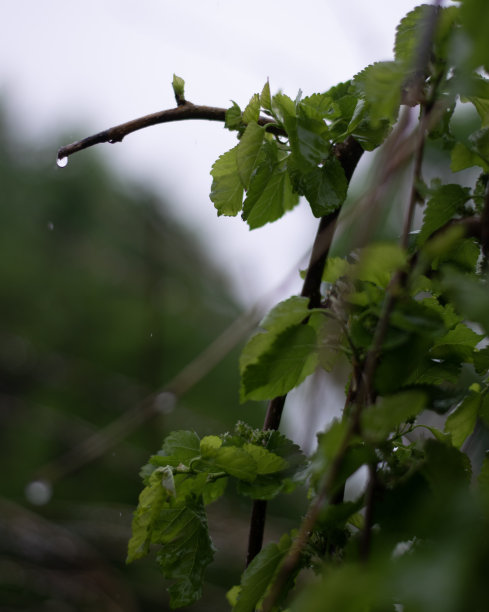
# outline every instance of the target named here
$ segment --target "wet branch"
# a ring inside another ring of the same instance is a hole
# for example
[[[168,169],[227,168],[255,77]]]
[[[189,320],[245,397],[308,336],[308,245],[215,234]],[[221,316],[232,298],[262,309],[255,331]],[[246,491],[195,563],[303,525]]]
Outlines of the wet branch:
[[[64,159],[77,152],[102,143],[114,143],[121,142],[125,136],[148,127],[164,123],[187,120],[205,120],[221,122],[225,122],[227,109],[223,108],[194,104],[188,101],[183,101],[174,108],[159,111],[121,124],[107,129],[60,148],[57,154],[57,159]],[[276,135],[285,135],[284,131],[278,126],[272,118],[266,117],[259,117],[258,125],[267,126],[267,130]]]

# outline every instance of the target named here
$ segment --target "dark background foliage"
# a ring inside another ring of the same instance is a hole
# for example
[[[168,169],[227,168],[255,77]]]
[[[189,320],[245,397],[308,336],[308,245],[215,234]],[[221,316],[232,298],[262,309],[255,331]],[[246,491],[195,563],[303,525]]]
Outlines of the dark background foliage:
[[[132,513],[140,490],[139,469],[172,429],[195,429],[201,435],[230,429],[241,416],[258,426],[263,414],[260,406],[239,408],[237,348],[174,405],[163,395],[159,412],[114,446],[106,447],[101,457],[72,471],[66,461],[78,460],[79,443],[136,408],[146,398],[159,390],[232,322],[239,313],[221,273],[208,261],[198,240],[167,214],[165,202],[145,189],[115,176],[92,153],[61,171],[54,164],[54,147],[35,152],[28,142],[18,142],[9,135],[8,118],[3,115],[0,127],[0,183],[3,189],[0,210],[0,423],[0,458],[2,469],[0,492],[0,610],[160,610],[167,597],[163,580],[150,562],[124,566]],[[220,552],[203,601],[192,609],[218,609],[226,604],[221,585],[236,583],[245,557],[248,505],[232,497],[214,509],[211,530]],[[52,480],[52,496],[45,505],[34,505],[26,496],[26,486],[40,477]]]

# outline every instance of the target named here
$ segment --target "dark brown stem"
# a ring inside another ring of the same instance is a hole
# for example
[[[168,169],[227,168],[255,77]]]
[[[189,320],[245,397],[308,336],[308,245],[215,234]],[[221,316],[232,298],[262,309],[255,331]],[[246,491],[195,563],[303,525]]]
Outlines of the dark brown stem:
[[[312,249],[308,267],[302,289],[301,296],[309,298],[309,308],[319,307],[321,299],[320,288],[324,267],[330,248],[336,226],[336,223],[340,210],[337,210],[321,218]],[[255,500],[253,504],[248,542],[247,561],[247,566],[260,551],[262,546],[266,519],[267,503],[261,500]],[[338,145],[335,149],[335,153],[343,167],[348,183],[363,152],[362,146],[351,136],[345,142]],[[265,430],[275,430],[279,428],[286,397],[281,395],[269,402],[263,428]]]
[[[204,120],[224,122],[227,109],[194,104],[185,100],[176,107],[147,115],[110,128],[60,148],[57,155],[58,159],[62,159],[82,150],[104,142],[112,143],[121,142],[125,136],[136,131],[152,126],[164,123],[186,120]],[[263,126],[267,126],[267,130],[277,135],[285,135],[284,131],[277,125],[273,119],[266,117],[260,117],[258,123]]]
[[[263,540],[266,517],[266,510],[267,502],[264,500],[254,500],[253,503],[250,521],[250,528],[248,542],[248,546],[246,562],[247,567],[255,557],[261,550],[263,544]]]

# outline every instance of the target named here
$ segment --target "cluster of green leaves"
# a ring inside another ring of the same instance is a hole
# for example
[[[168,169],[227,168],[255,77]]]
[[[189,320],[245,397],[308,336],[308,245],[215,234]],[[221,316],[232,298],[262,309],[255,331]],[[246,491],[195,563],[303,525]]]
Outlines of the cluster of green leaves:
[[[372,127],[371,110],[358,79],[337,85],[326,92],[302,98],[300,91],[295,100],[282,93],[271,96],[268,81],[260,94],[254,94],[243,112],[236,103],[226,112],[226,127],[238,131],[239,143],[215,162],[211,172],[213,178],[211,196],[219,215],[236,216],[239,212],[252,230],[274,221],[298,204],[300,195],[305,196],[315,217],[320,217],[334,211],[342,205],[346,197],[348,185],[343,168],[334,153],[334,145],[345,140],[349,135],[357,138],[365,149],[370,150],[378,146],[388,132],[390,122],[383,117]]]
[[[424,4],[411,11],[397,27],[393,61],[374,63],[350,80],[319,94],[292,99],[281,93],[271,96],[268,82],[242,111],[235,102],[226,114],[226,127],[237,132],[239,143],[214,163],[211,198],[220,215],[241,215],[252,229],[278,219],[304,195],[317,218],[341,208],[347,194],[348,182],[334,146],[354,137],[366,151],[380,147],[395,125],[401,104],[420,106],[425,147],[442,152],[441,176],[428,185],[415,175],[413,191],[425,205],[423,221],[405,248],[394,242],[377,242],[354,248],[344,257],[329,257],[324,270],[322,306],[311,310],[306,297],[292,297],[275,306],[243,349],[240,362],[242,400],[264,400],[288,394],[319,367],[331,371],[340,359],[350,366],[344,415],[321,434],[307,474],[310,498],[329,501],[324,505],[280,596],[272,603],[279,610],[298,570],[313,567],[322,579],[291,606],[298,610],[391,610],[398,603],[413,611],[487,609],[479,566],[489,560],[489,549],[476,533],[489,534],[489,459],[465,453],[473,439],[485,450],[489,433],[489,316],[487,283],[489,135],[489,54],[483,25],[487,11],[482,0],[466,0],[460,5],[439,8]],[[299,451],[274,432],[254,443],[239,435],[198,439],[194,433],[178,434],[193,441],[175,454],[171,439],[145,472],[146,486],[135,518],[129,558],[143,554],[154,541],[173,553],[171,565],[163,570],[172,578],[175,558],[185,554],[174,547],[185,540],[173,531],[169,541],[166,524],[177,507],[201,517],[204,504],[222,494],[225,479],[236,478],[240,493],[265,500],[289,489],[303,471],[303,462],[289,462]],[[228,597],[235,611],[253,611],[267,596],[292,546],[287,533],[278,544],[269,545],[255,559]],[[456,129],[456,108],[470,107],[478,117],[476,129],[461,135]],[[352,476],[362,468],[370,472],[366,483],[346,502],[343,494]],[[203,565],[212,557],[208,538],[199,565],[192,564],[199,576],[184,577],[196,593]],[[429,411],[445,417],[440,427],[423,424]],[[465,184],[454,173],[470,168],[474,171]],[[368,554],[372,560],[367,569],[359,562]],[[186,602],[180,590],[172,603]],[[471,479],[479,481],[479,489],[469,489]],[[482,227],[467,233],[468,223]]]
[[[201,439],[193,431],[176,431],[167,437],[160,452],[153,456],[142,471],[145,486],[141,493],[138,506],[134,516],[128,554],[128,563],[148,554],[151,545],[159,545],[157,559],[164,577],[175,581],[170,588],[171,606],[178,607],[191,603],[200,597],[205,567],[212,561],[214,550],[208,531],[205,506],[222,497],[229,480],[236,482],[238,492],[253,499],[270,500],[282,492],[291,492],[304,478],[306,459],[297,446],[278,432],[260,432],[240,423],[232,434],[206,436]]]

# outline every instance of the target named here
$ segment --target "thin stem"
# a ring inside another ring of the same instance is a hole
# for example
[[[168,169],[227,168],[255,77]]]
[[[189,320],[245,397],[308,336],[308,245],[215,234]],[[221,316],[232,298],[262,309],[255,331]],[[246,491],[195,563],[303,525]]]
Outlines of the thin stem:
[[[176,107],[156,112],[121,124],[102,131],[60,148],[57,155],[58,159],[65,158],[77,152],[101,143],[111,143],[121,142],[125,136],[148,127],[164,123],[186,120],[204,120],[224,122],[228,109],[203,105],[197,105],[186,101]],[[267,126],[267,130],[277,135],[285,135],[284,131],[278,126],[272,118],[266,117],[260,117],[257,122],[263,126]]]

